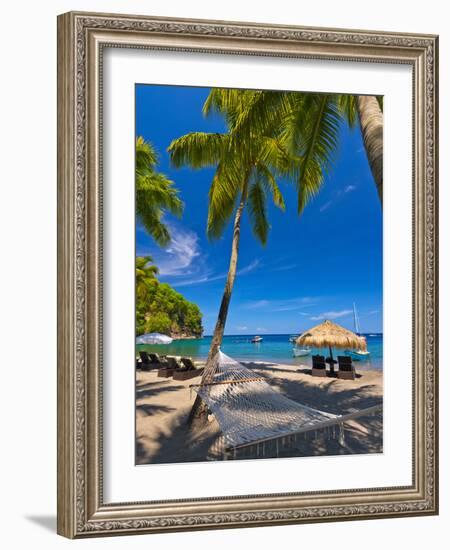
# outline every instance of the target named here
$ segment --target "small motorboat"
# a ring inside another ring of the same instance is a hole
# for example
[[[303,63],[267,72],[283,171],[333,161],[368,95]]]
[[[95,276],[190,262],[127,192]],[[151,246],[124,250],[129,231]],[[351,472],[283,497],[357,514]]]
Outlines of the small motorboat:
[[[309,348],[300,348],[294,347],[293,350],[293,356],[296,357],[302,357],[310,354],[311,353],[311,349]]]
[[[251,339],[251,343],[259,343],[263,341],[263,338],[260,336],[255,336]]]
[[[345,350],[345,353],[350,356],[351,356],[353,360],[358,361],[362,361],[370,359],[370,353],[369,351],[365,351],[359,350],[361,351],[351,350]]]
[[[296,341],[299,336],[300,335],[291,335],[289,338],[289,342],[293,343],[297,342]]]

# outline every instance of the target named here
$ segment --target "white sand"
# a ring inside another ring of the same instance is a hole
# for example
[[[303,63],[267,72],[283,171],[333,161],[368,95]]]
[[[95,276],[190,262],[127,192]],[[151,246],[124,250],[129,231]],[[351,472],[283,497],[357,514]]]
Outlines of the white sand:
[[[187,424],[187,417],[196,396],[189,386],[200,381],[200,377],[185,381],[176,381],[157,377],[157,371],[143,372],[137,371],[136,384],[136,464],[204,461],[208,450],[220,433],[219,425],[214,419],[201,429],[191,430]],[[355,381],[312,377],[308,367],[257,362],[245,364],[259,374],[267,378],[269,383],[278,389],[291,399],[318,409],[337,414],[344,414],[380,403],[382,396],[383,375],[380,371],[368,370],[360,371]],[[336,440],[328,440],[323,434],[302,443],[300,448],[284,451],[283,456],[305,456],[329,454],[356,454],[382,451],[382,412],[346,423],[345,447],[341,447]]]

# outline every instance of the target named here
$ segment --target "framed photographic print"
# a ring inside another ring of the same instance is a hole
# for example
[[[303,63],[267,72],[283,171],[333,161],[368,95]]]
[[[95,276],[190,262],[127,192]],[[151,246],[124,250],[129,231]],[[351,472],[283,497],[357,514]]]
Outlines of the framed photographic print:
[[[71,12],[58,17],[58,393],[58,532],[67,538],[434,514],[438,511],[437,424],[437,36]]]

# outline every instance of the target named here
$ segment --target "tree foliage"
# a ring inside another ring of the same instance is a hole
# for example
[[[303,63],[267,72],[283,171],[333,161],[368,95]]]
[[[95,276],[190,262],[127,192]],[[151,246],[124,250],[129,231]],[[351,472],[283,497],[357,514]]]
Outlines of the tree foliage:
[[[158,332],[174,336],[184,335],[200,337],[203,331],[202,324],[202,315],[197,305],[188,301],[168,284],[159,282],[156,277],[158,268],[151,264],[152,257],[136,257],[136,334],[138,335],[150,332]]]
[[[178,195],[178,190],[174,187],[174,183],[164,175],[156,171],[156,167],[158,160],[157,154],[151,144],[145,141],[142,137],[137,137],[136,142],[136,168],[135,172],[136,190],[136,213],[138,218],[142,223],[147,231],[160,246],[167,246],[170,241],[169,229],[162,219],[165,212],[169,212],[179,217],[183,210],[183,204]]]
[[[267,133],[277,138],[289,154],[298,158],[300,162],[295,166],[296,172],[291,174],[296,179],[298,195],[298,212],[301,213],[309,199],[318,193],[328,172],[332,166],[338,148],[341,125],[346,123],[351,128],[355,127],[365,115],[361,108],[361,96],[345,94],[331,94],[296,92],[256,91],[240,112],[234,123],[236,135],[243,137],[250,136],[252,132]],[[374,165],[382,163],[382,152],[377,145],[371,146],[371,142],[379,140],[378,136],[370,135],[361,127],[366,151],[380,198],[382,194],[382,173],[373,169]],[[377,116],[382,127],[382,116],[383,104],[382,97],[376,96],[375,103],[378,107],[378,113],[374,113],[374,104],[370,116]],[[209,108],[218,108],[220,101],[211,99]],[[378,158],[374,159],[373,149],[377,149]]]
[[[212,89],[204,105],[203,111],[206,117],[214,112],[221,113],[227,124],[227,132],[219,133],[191,132],[173,141],[168,148],[172,163],[177,167],[187,165],[195,169],[207,167],[216,167],[209,191],[209,203],[207,223],[207,233],[210,238],[220,237],[237,206],[238,201],[248,202],[251,223],[254,234],[262,244],[266,243],[270,226],[267,216],[267,202],[270,197],[278,208],[284,209],[284,201],[276,179],[282,176],[289,176],[300,159],[290,155],[277,135],[273,135],[267,125],[261,132],[256,123],[249,126],[247,133],[239,132],[239,122],[247,108],[257,97],[259,92],[251,90],[221,89]]]

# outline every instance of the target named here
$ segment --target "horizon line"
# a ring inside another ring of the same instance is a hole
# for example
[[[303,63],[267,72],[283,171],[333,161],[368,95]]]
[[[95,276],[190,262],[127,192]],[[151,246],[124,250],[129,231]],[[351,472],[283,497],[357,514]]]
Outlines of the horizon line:
[[[266,332],[260,332],[259,335],[266,336],[281,336],[288,335],[301,334],[303,333],[295,332],[272,333]],[[254,332],[250,333],[246,333],[228,334],[224,334],[224,336],[253,336],[258,335],[258,333]],[[365,332],[359,333],[363,335],[374,334],[380,335],[378,334],[383,334],[383,332],[376,331],[372,331],[370,332]],[[205,334],[201,336],[204,337],[211,337],[214,335],[212,334]]]

